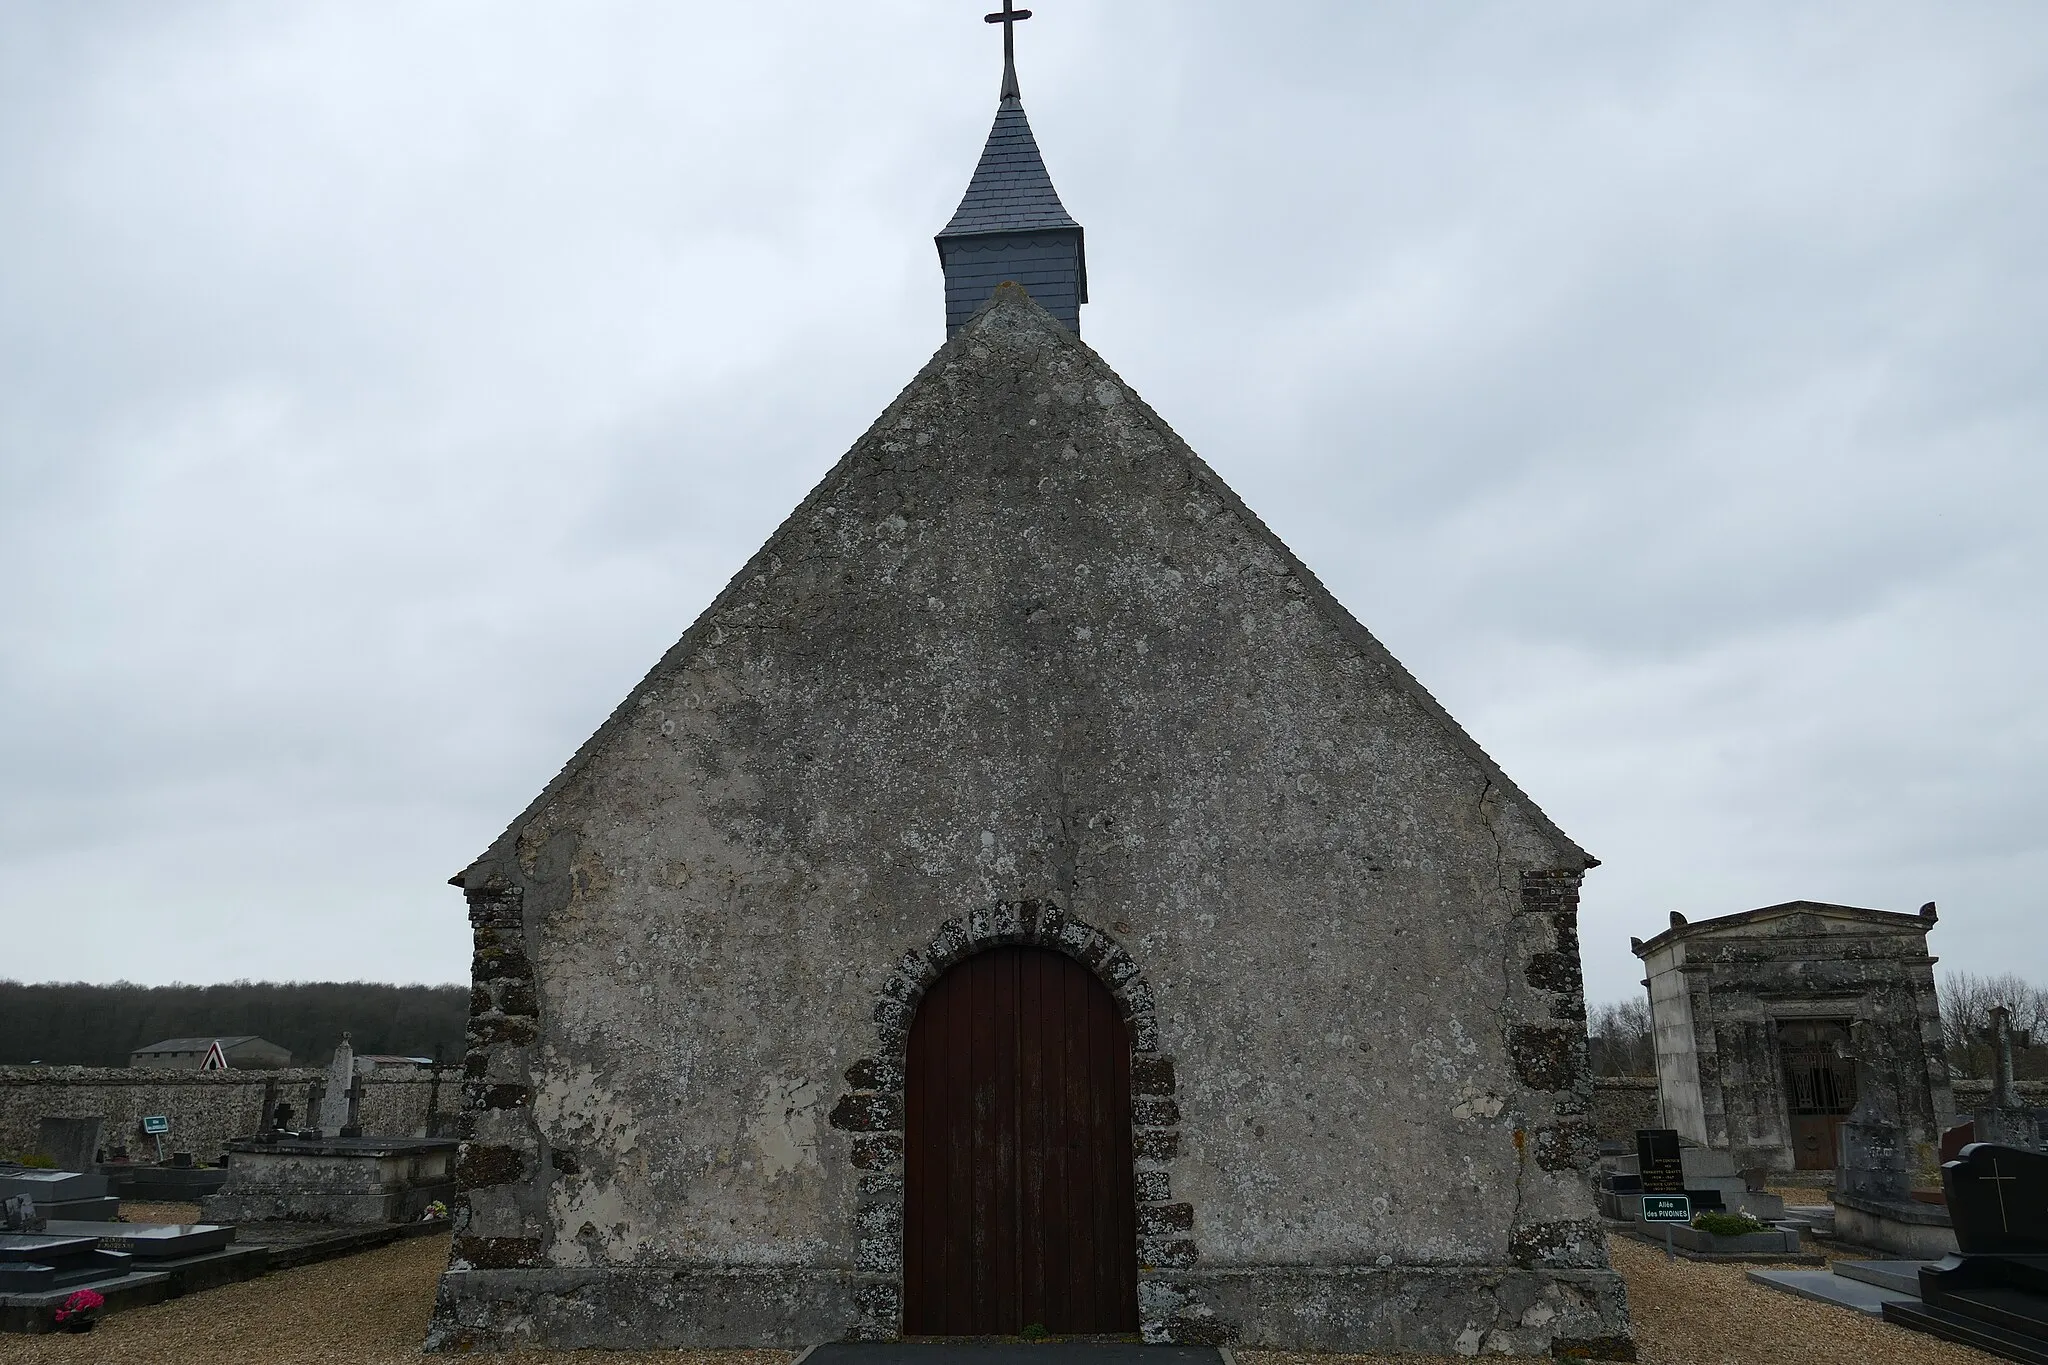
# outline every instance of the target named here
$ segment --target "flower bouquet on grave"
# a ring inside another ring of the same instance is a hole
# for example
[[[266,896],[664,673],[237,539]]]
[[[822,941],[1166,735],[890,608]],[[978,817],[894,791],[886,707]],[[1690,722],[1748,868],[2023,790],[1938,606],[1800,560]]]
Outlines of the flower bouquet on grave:
[[[105,1303],[103,1296],[89,1289],[82,1289],[70,1294],[54,1312],[55,1325],[61,1330],[71,1332],[88,1332],[94,1329]]]
[[[421,1221],[429,1222],[444,1221],[450,1216],[445,1202],[437,1199],[428,1205],[421,1214]]]

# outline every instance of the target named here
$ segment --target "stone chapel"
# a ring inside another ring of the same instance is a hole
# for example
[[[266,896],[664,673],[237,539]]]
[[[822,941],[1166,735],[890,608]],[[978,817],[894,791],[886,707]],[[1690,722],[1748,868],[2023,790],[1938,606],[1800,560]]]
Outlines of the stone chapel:
[[[461,1201],[428,1349],[755,1346],[1044,1330],[1309,1350],[1633,1357],[1622,1284],[1608,1265],[1588,1181],[1590,1093],[1575,916],[1581,875],[1594,865],[1078,333],[1087,286],[1083,236],[1047,177],[1007,58],[995,125],[958,212],[938,238],[948,338],[923,369],[503,835],[460,875],[475,940]]]

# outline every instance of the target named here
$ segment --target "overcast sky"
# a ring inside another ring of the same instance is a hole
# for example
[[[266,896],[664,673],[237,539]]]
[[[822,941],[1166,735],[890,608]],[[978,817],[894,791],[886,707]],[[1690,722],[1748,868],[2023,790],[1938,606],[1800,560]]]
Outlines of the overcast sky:
[[[467,979],[463,901],[444,881],[490,842],[919,367],[943,335],[935,233],[963,191],[994,110],[1001,45],[978,0],[830,4],[0,3],[0,975],[26,980]],[[1091,247],[1085,333],[1602,866],[1587,879],[1583,944],[1593,1000],[1637,991],[1629,934],[1800,897],[1903,910],[1937,899],[1944,967],[2048,976],[2048,629],[2048,469],[2048,5],[2013,3],[1501,4],[1040,0],[1018,36],[1024,98],[1056,183]]]

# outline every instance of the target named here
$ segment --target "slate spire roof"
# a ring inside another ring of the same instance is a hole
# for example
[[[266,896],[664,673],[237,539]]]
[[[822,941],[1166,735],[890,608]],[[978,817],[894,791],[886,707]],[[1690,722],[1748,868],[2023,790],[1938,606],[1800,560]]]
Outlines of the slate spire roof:
[[[1014,63],[1013,20],[1030,16],[1006,3],[1003,14],[987,16],[990,22],[1005,22],[1005,66],[997,113],[985,147],[956,212],[935,239],[944,275],[947,335],[954,335],[1003,282],[1017,283],[1071,332],[1079,333],[1079,307],[1088,301],[1084,234],[1053,187],[1020,98]]]
[[[1046,170],[1020,100],[1012,95],[1002,99],[985,149],[957,212],[935,239],[944,277],[947,335],[955,334],[1003,282],[1018,284],[1068,330],[1079,335],[1079,307],[1088,301],[1084,231],[1064,208]]]
[[[1054,229],[1079,230],[1079,225],[1066,211],[1050,179],[1020,99],[1014,96],[1002,99],[989,138],[958,209],[938,235],[939,239],[977,234]]]

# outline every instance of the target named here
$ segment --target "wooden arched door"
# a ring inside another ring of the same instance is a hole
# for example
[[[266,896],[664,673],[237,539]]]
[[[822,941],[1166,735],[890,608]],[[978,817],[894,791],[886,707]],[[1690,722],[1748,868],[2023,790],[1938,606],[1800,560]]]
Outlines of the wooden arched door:
[[[1035,1324],[1055,1333],[1124,1333],[1137,1331],[1135,1206],[1133,1200],[1128,1032],[1112,994],[1085,966],[1059,953],[1029,947],[999,947],[964,960],[933,985],[919,1007],[909,1039],[906,1094],[904,1331],[912,1335],[1016,1334]]]

